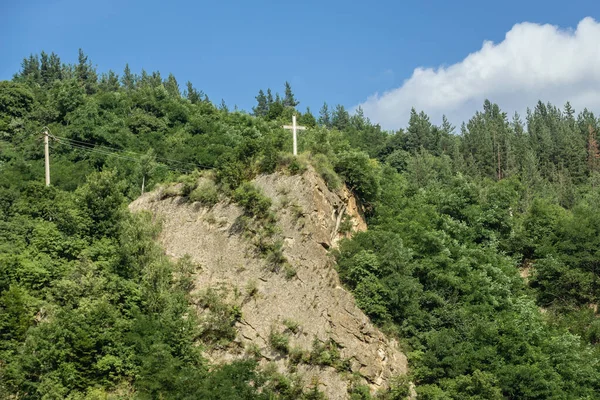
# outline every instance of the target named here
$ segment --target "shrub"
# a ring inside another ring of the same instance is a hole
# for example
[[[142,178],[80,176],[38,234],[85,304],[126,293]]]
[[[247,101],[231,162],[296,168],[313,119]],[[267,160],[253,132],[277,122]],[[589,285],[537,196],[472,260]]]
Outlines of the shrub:
[[[247,296],[252,297],[256,296],[258,293],[258,286],[257,281],[253,279],[253,280],[248,281],[248,282],[246,285],[246,292]]]
[[[192,191],[196,188],[198,184],[198,180],[200,176],[200,172],[194,171],[193,173],[185,175],[179,176],[178,181],[182,184],[180,192],[181,196],[189,196]]]
[[[346,234],[351,232],[353,227],[353,224],[351,216],[347,214],[344,214],[344,215],[338,229],[338,232],[342,234]]]
[[[262,354],[260,348],[257,344],[253,343],[252,343],[247,346],[245,350],[247,354],[253,358],[258,359],[262,358]]]
[[[297,275],[297,271],[296,270],[293,266],[286,262],[284,265],[283,269],[284,271],[284,275],[287,280],[291,280],[293,278]]]
[[[296,222],[301,218],[304,216],[304,211],[302,207],[298,203],[294,202],[291,206],[292,217],[293,217]]]
[[[269,337],[269,342],[273,349],[278,351],[284,354],[289,354],[289,338],[286,334],[277,332],[272,330]]]
[[[216,184],[210,180],[203,180],[189,195],[189,200],[192,202],[198,202],[205,206],[210,207],[214,206],[219,200],[218,192]]]
[[[372,398],[369,387],[366,385],[355,383],[349,387],[348,392],[350,395],[350,399],[353,400],[371,400]]]
[[[172,184],[162,188],[159,192],[159,199],[162,200],[167,198],[176,197],[181,195],[181,193],[180,189],[176,186]]]
[[[410,393],[410,378],[406,375],[399,375],[391,378],[389,388],[385,391],[381,393],[378,393],[379,397],[385,400],[403,400],[409,397]]]
[[[341,185],[341,181],[339,177],[334,170],[332,165],[325,155],[321,154],[316,154],[312,159],[312,163],[317,173],[322,177],[329,189],[333,190],[337,190]]]
[[[241,311],[237,305],[231,305],[224,302],[222,298],[222,294],[213,289],[209,289],[198,297],[198,304],[200,307],[207,308],[208,312],[203,315],[201,326],[201,334],[204,340],[209,343],[225,344],[235,339],[237,332],[234,326],[241,318]]]
[[[269,265],[271,271],[277,272],[281,266],[285,264],[287,260],[283,253],[283,242],[279,240],[266,247],[266,259]]]
[[[282,153],[284,152],[278,154],[278,164],[280,168],[285,168],[292,175],[302,174],[306,171],[308,167],[308,163],[305,156],[301,155],[296,157],[289,153]]]
[[[298,333],[299,329],[299,325],[296,321],[288,319],[283,320],[283,324],[288,330],[294,334]]]
[[[244,182],[234,191],[233,196],[234,201],[240,205],[249,216],[255,217],[260,219],[264,219],[268,218],[271,205],[271,200],[267,197],[253,184],[248,182]]]
[[[379,172],[376,164],[372,162],[367,154],[363,152],[353,151],[351,152],[345,152],[340,154],[335,165],[335,171],[343,177],[346,183],[362,200],[369,201],[373,201],[378,197],[380,189]]]
[[[337,344],[331,339],[323,343],[315,337],[313,344],[313,348],[310,354],[309,363],[315,365],[330,366],[334,368],[338,371],[350,371],[351,368],[349,360],[341,358]]]
[[[292,175],[301,175],[307,170],[308,166],[306,159],[304,157],[300,156],[301,157],[295,157],[291,162],[288,167],[288,169]]]
[[[301,363],[306,357],[305,352],[302,348],[298,347],[295,347],[290,350],[289,355],[289,360],[291,364],[296,365]]]

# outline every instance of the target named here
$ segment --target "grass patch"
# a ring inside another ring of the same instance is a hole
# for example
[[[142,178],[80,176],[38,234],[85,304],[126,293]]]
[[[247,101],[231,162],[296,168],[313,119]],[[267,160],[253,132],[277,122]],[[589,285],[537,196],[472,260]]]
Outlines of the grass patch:
[[[245,290],[246,290],[246,295],[251,298],[254,297],[258,295],[258,285],[257,281],[253,279],[247,282]]]
[[[296,277],[297,273],[296,269],[293,266],[286,262],[283,266],[283,269],[284,275],[287,280],[290,280]]]
[[[260,348],[257,344],[254,343],[248,344],[245,349],[245,353],[249,356],[255,359],[258,359],[262,358],[262,354]]]
[[[286,328],[288,330],[292,333],[295,334],[297,334],[299,330],[299,326],[298,322],[295,321],[290,319],[284,319],[283,324]]]

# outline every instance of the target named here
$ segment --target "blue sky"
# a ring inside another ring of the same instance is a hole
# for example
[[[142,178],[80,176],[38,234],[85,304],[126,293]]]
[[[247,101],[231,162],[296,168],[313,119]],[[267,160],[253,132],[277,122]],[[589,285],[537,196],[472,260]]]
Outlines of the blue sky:
[[[370,96],[399,88],[412,76],[415,68],[438,68],[459,63],[470,54],[481,50],[484,40],[501,43],[514,25],[525,21],[574,29],[584,17],[600,15],[600,2],[594,1],[457,1],[312,1],[296,2],[274,1],[173,1],[169,2],[113,0],[98,2],[66,0],[26,1],[4,1],[0,5],[3,23],[0,27],[0,79],[9,79],[18,70],[22,58],[42,50],[59,54],[63,61],[75,62],[80,46],[101,72],[112,69],[120,74],[127,62],[135,72],[159,70],[165,78],[172,71],[182,87],[188,79],[217,103],[222,98],[231,106],[236,103],[241,109],[251,109],[259,89],[268,87],[281,92],[285,80],[290,81],[302,109],[309,104],[315,114],[323,101],[352,107],[365,102]],[[390,126],[404,123],[402,119],[384,115],[380,112],[371,112],[372,117]]]

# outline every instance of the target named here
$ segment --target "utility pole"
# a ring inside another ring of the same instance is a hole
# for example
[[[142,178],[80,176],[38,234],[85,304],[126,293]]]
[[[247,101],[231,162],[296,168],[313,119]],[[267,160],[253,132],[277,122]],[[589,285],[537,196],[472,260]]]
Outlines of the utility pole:
[[[47,187],[50,186],[50,170],[49,149],[49,135],[48,128],[44,128],[44,138],[45,160],[45,182]]]
[[[292,130],[293,136],[293,155],[297,157],[297,130],[304,130],[307,128],[303,126],[296,125],[296,115],[292,115],[292,125],[284,125],[283,128]]]

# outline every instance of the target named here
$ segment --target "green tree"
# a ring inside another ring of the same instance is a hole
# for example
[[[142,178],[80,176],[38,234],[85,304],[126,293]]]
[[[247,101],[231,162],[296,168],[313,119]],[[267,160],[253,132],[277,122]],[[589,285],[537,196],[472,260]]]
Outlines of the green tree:
[[[342,131],[349,126],[350,118],[348,113],[345,109],[343,105],[337,105],[331,117],[331,123],[332,127]]]
[[[332,127],[331,126],[331,116],[328,107],[327,103],[325,102],[321,108],[319,112],[319,116],[318,121],[319,125],[328,128]]]
[[[314,116],[311,112],[309,107],[307,107],[306,112],[302,114],[299,118],[299,123],[302,125],[309,127],[315,127],[317,124],[316,120]]]
[[[261,89],[256,97],[257,102],[257,106],[253,108],[253,112],[255,116],[263,117],[267,116],[269,109],[269,105],[266,97],[262,89]]]
[[[295,98],[295,97],[292,91],[290,83],[287,80],[285,83],[285,92],[283,101],[283,105],[284,107],[288,107],[295,108],[299,103]]]
[[[75,68],[75,72],[77,79],[84,88],[87,94],[92,94],[96,91],[97,83],[97,74],[95,69],[92,65],[88,58],[80,48],[79,50],[78,59],[78,63]]]
[[[379,182],[378,169],[376,164],[370,160],[367,154],[363,152],[346,152],[340,154],[335,165],[335,171],[342,176],[349,187],[356,192],[359,197],[365,201],[373,201],[378,197],[380,189]]]
[[[172,73],[170,73],[167,79],[164,84],[164,86],[167,91],[171,97],[176,98],[180,98],[181,96],[180,88],[176,79]]]
[[[133,73],[132,73],[128,64],[126,64],[125,67],[122,78],[121,77],[121,82],[123,86],[126,90],[132,90],[135,88],[136,82],[136,78]]]

